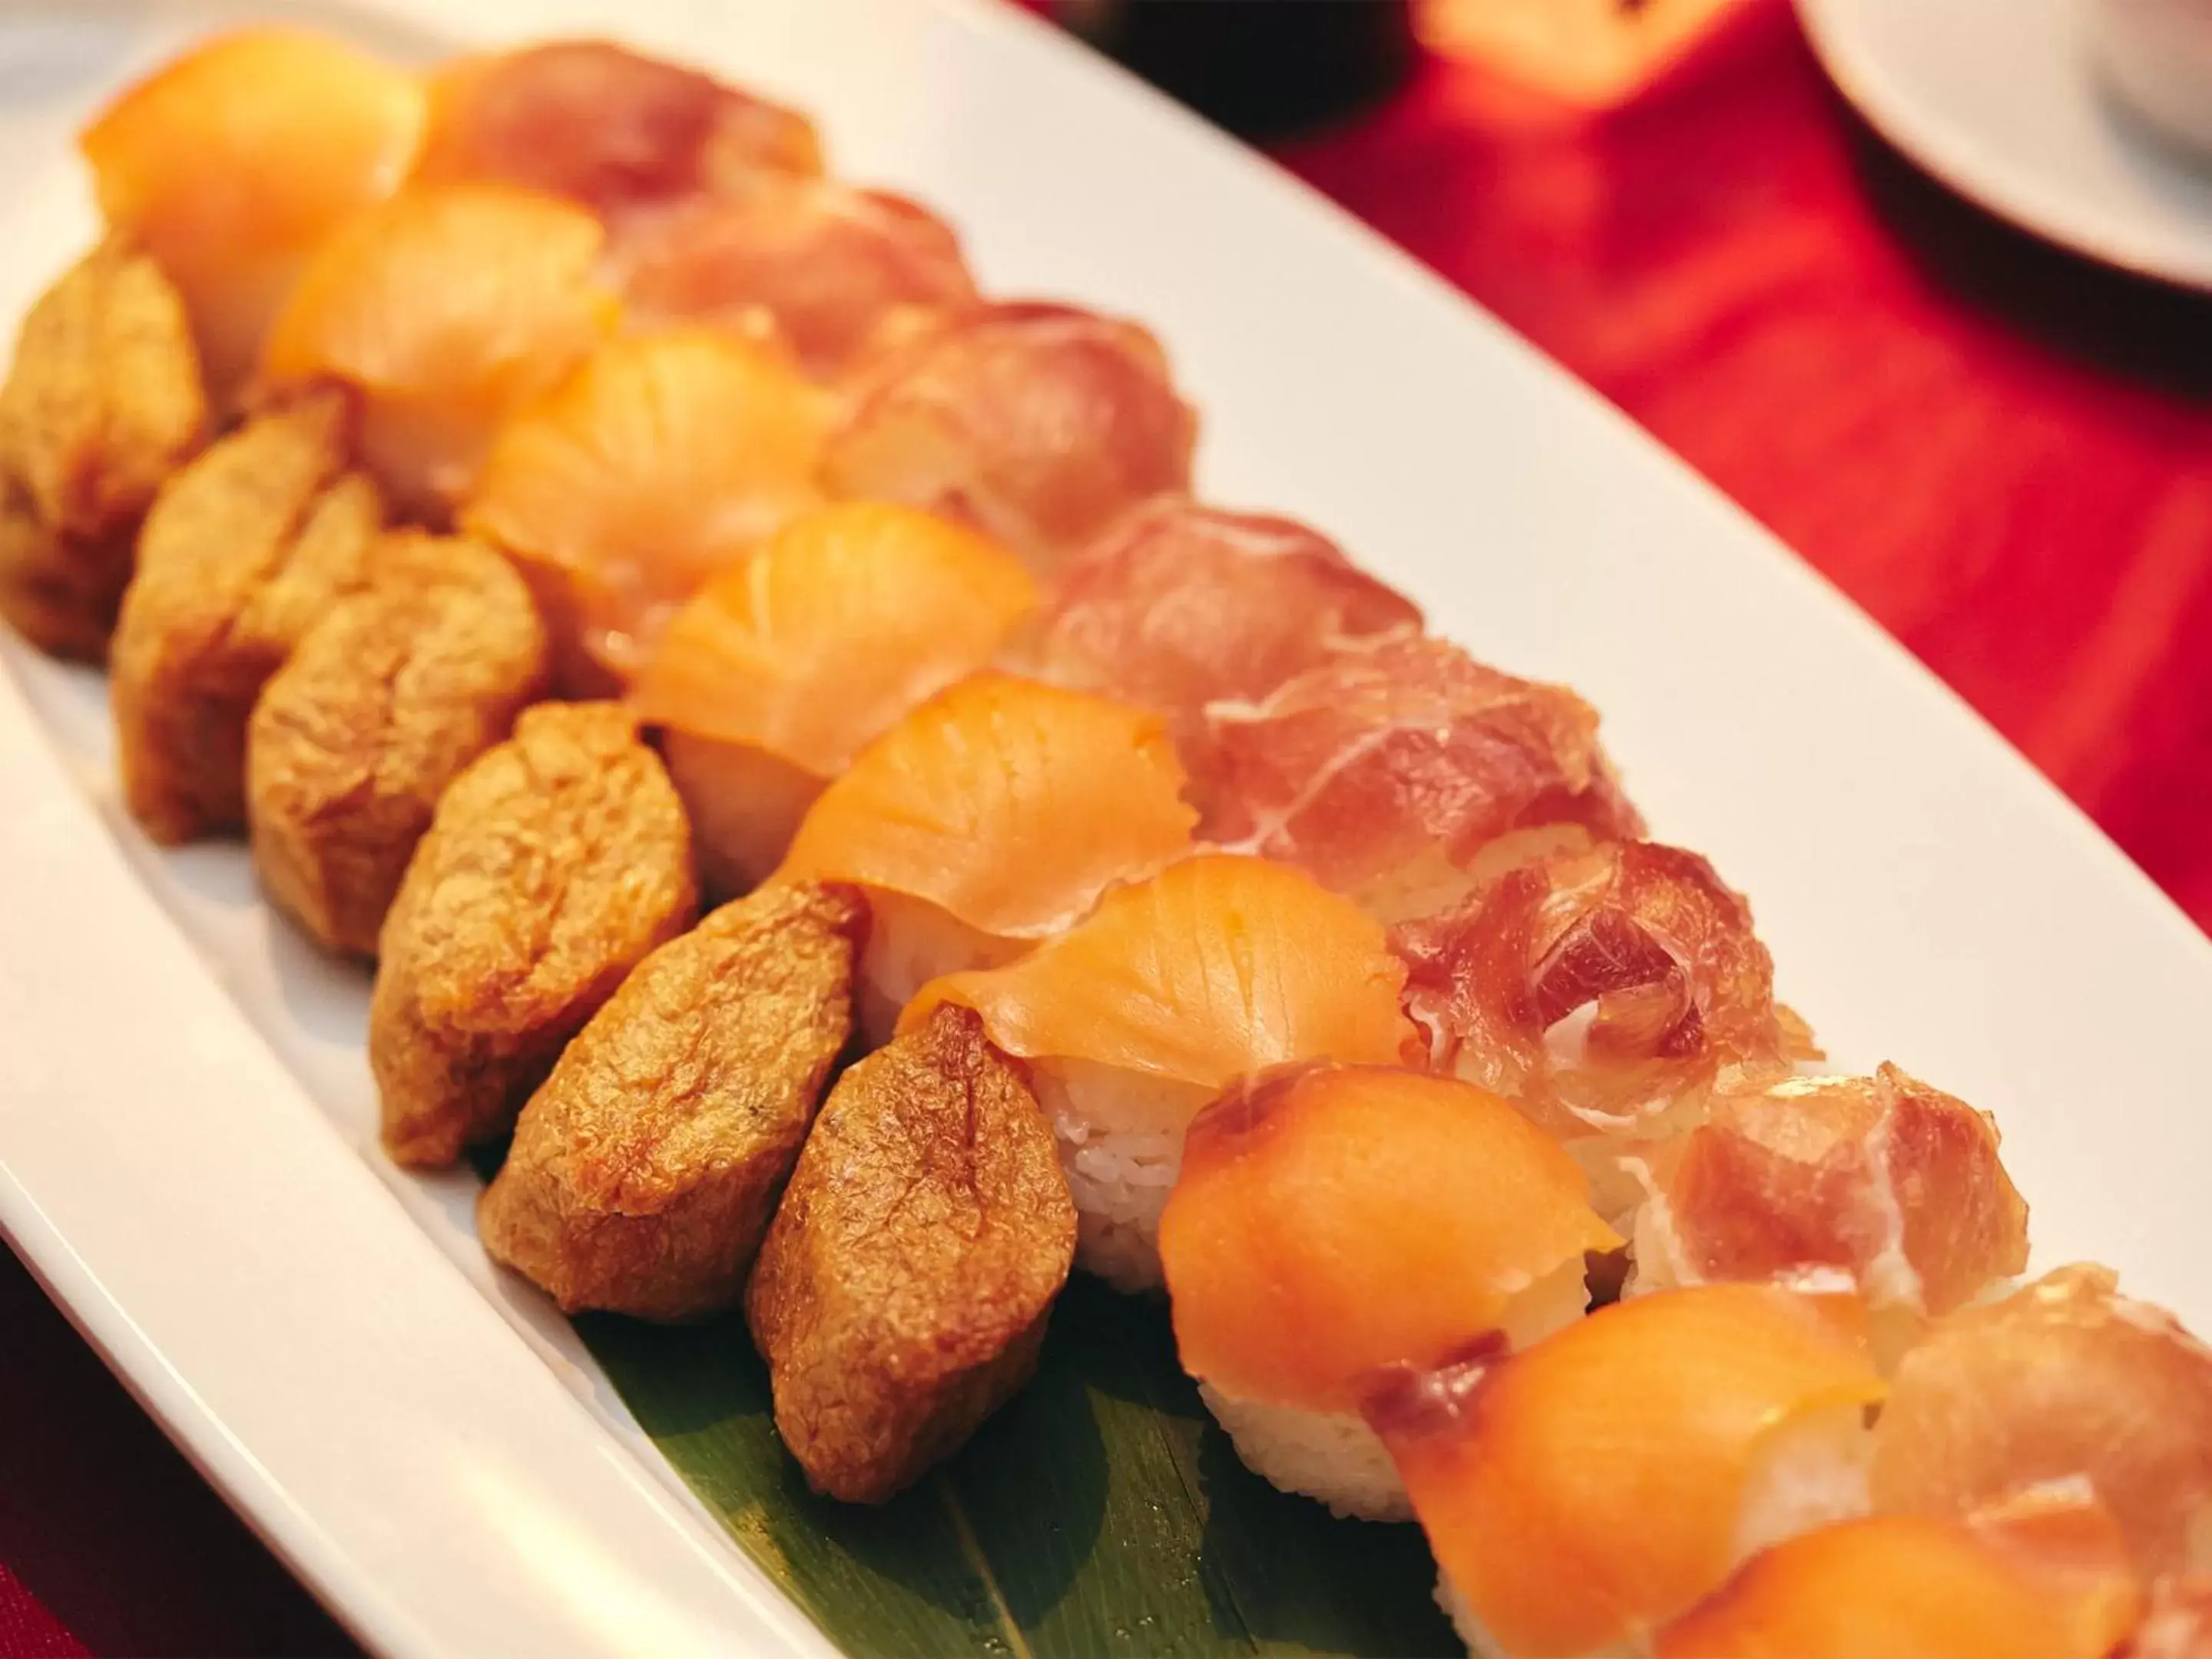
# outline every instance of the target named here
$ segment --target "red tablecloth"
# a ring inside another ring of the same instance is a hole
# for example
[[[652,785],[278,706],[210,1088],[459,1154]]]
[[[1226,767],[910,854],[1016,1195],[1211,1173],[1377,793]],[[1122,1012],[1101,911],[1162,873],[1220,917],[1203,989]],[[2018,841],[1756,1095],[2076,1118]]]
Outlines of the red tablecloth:
[[[1993,720],[2199,919],[2212,926],[2212,303],[2132,282],[2042,248],[1943,194],[1865,136],[1827,91],[1799,40],[1787,31],[1723,79],[1595,128],[1560,128],[1468,70],[1432,64],[1385,108],[1346,131],[1285,149],[1295,169],[1444,272],[1632,412],[1842,586]],[[11,1260],[0,1255],[0,1655],[334,1651],[342,1637],[161,1439]]]

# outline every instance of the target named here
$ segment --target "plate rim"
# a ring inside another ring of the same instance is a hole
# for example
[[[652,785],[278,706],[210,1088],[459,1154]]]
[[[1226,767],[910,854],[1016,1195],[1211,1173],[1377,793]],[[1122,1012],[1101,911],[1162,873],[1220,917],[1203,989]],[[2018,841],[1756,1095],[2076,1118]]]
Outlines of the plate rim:
[[[1978,167],[1943,134],[1941,115],[1894,93],[1887,76],[1869,61],[1855,32],[1844,19],[1863,0],[1792,0],[1814,57],[1837,90],[1883,141],[1953,193],[2008,224],[2057,248],[2134,276],[2186,292],[2212,294],[2212,250],[2189,262],[2179,262],[2139,238],[2069,211],[2053,214],[2014,187],[2002,172]],[[2167,161],[2152,138],[2125,131],[2123,141],[2179,176],[2185,164]]]
[[[1247,187],[1300,202],[1310,218],[1349,237],[1375,276],[1450,307],[1456,324],[1522,360],[1580,415],[1646,496],[1668,495],[1736,529],[1733,539],[1759,549],[1797,587],[1816,592],[1858,643],[1880,650],[1915,685],[1923,710],[1972,724],[2009,763],[2005,776],[2036,795],[2109,877],[2123,872],[2150,904],[2142,922],[2204,942],[2181,911],[1954,693],[1838,591],[1648,433],[1449,284],[1324,198],[1018,9],[988,0],[931,0],[927,9],[1000,36],[1049,42],[1066,73],[1117,82],[1132,118],[1174,121],[1235,163]],[[244,1441],[47,1215],[0,1145],[0,1227],[110,1365],[191,1459],[338,1617],[380,1652],[421,1654],[468,1651],[466,1610],[409,1602],[337,1540]],[[392,1196],[306,1097],[236,1005],[221,990],[126,859],[64,764],[12,674],[0,673],[0,908],[10,909],[32,839],[21,813],[51,815],[39,832],[73,851],[74,877],[130,909],[166,956],[181,958],[228,1012],[224,1039],[254,1050],[253,1066],[322,1147],[314,1155],[342,1185],[362,1187],[389,1208]],[[794,1607],[708,1523],[657,1491],[646,1506],[684,1547],[709,1549],[723,1571],[775,1598],[782,1618],[762,1616],[763,1640],[786,1651],[831,1652]],[[354,9],[463,39],[538,29],[557,8],[530,0],[483,0],[463,23],[441,14],[437,0],[368,0]],[[619,32],[693,42],[703,55],[713,38],[712,9],[678,0],[635,0]],[[486,1307],[476,1321],[550,1387],[543,1359]],[[563,1401],[594,1454],[631,1456],[571,1400]],[[477,1292],[441,1257],[432,1276],[473,1299]],[[394,1208],[391,1224],[426,1251],[430,1248],[414,1223]],[[0,1034],[16,1028],[9,1003],[0,998]],[[696,1651],[728,1650],[729,1640],[702,1639]],[[15,963],[0,958],[0,988],[9,986]],[[614,1650],[581,1639],[565,1650]]]

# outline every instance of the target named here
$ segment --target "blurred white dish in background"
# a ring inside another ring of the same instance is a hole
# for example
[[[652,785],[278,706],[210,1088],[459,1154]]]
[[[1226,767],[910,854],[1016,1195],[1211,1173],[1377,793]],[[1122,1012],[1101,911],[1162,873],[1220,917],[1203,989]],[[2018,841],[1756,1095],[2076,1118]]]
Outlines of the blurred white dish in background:
[[[2143,118],[2171,139],[2212,162],[2212,0],[2094,0],[2093,41],[2111,88]]]
[[[1994,213],[2088,257],[2176,284],[2212,290],[2212,172],[2179,148],[2161,142],[2119,106],[2100,70],[2094,9],[2118,9],[2126,0],[1796,0],[1816,52],[1841,91],[1882,137],[1945,184]],[[2212,0],[2133,0],[2132,10],[2184,13],[2193,33],[2212,40]]]

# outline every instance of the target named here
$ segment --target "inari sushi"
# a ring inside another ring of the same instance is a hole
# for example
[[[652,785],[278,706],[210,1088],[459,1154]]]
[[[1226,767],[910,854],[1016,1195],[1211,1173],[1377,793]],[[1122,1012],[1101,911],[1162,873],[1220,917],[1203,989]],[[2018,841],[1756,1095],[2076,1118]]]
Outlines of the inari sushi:
[[[414,187],[347,221],[317,246],[270,331],[262,374],[276,386],[333,379],[358,389],[363,407],[359,443],[364,461],[399,507],[433,524],[443,523],[475,480],[495,430],[511,415],[559,382],[616,325],[619,307],[596,272],[604,239],[599,223],[580,207],[534,191],[491,183]]]
[[[425,94],[418,77],[337,40],[296,28],[265,26],[219,35],[196,46],[118,97],[79,137],[106,221],[152,255],[183,294],[212,395],[220,407],[233,399],[258,360],[267,331],[316,246],[343,221],[397,190],[415,158],[425,120]]]
[[[679,327],[626,337],[602,346],[547,396],[519,413],[499,431],[460,517],[467,526],[507,553],[526,574],[555,636],[562,686],[575,696],[626,686],[672,614],[710,574],[730,564],[820,497],[812,480],[827,413],[826,399],[775,354],[757,343],[703,327]]]
[[[1193,813],[1182,799],[1182,773],[1159,719],[1127,705],[988,672],[964,679],[922,703],[867,746],[807,811],[775,878],[859,886],[869,898],[872,921],[857,984],[858,1024],[872,1045],[887,1041],[902,1009],[920,986],[947,972],[1007,963],[1083,918],[1110,887],[1148,878],[1188,852]]]
[[[1412,1512],[1387,1452],[1358,1413],[1364,1395],[1392,1367],[1431,1370],[1481,1340],[1517,1350],[1581,1316],[1586,1306],[1585,1252],[1613,1249],[1620,1242],[1589,1206],[1583,1176],[1565,1152],[1506,1102],[1467,1084],[1401,1069],[1316,1063],[1282,1068],[1237,1083],[1199,1113],[1186,1134],[1181,1174],[1160,1219],[1159,1248],[1181,1358],[1249,1466],[1281,1487],[1320,1498],[1340,1513],[1377,1519],[1408,1519]]]
[[[1510,1358],[1486,1352],[1436,1373],[1411,1373],[1368,1401],[1367,1419],[1389,1447],[1440,1566],[1439,1597],[1474,1652],[1522,1659],[1569,1659],[1640,1651],[1650,1633],[1716,1589],[1746,1555],[1798,1533],[1865,1511],[1868,1504],[1866,1407],[1881,1401],[1883,1385],[1868,1355],[1860,1306],[1851,1295],[1806,1295],[1768,1286],[1724,1285],[1674,1290],[1601,1309]]]
[[[1052,1121],[1079,1213],[1078,1264],[1127,1290],[1159,1285],[1158,1218],[1181,1167],[1186,1131],[1201,1107],[1246,1073],[1291,1061],[1321,1058],[1357,1064],[1399,1064],[1413,1039],[1399,1005],[1404,972],[1371,918],[1289,867],[1249,857],[1207,854],[1176,863],[1150,881],[1109,892],[1090,917],[1007,967],[955,974],[922,988],[903,1017],[907,1029],[946,1001],[975,1008],[993,1043],[1029,1063],[1036,1097]]]
[[[878,504],[836,504],[797,518],[746,559],[712,577],[672,620],[632,688],[633,706],[663,732],[663,753],[690,816],[705,883],[718,894],[741,893],[763,879],[783,858],[797,825],[830,779],[849,766],[857,750],[917,704],[990,660],[1010,630],[1035,605],[1036,587],[1019,561],[971,532],[915,509]]]
[[[1708,1601],[1660,1632],[1655,1659],[2110,1659],[2133,1628],[2142,1598],[2118,1528],[2103,1506],[2086,1492],[2045,1492],[1965,1518],[1887,1515],[1842,1522],[1779,1544],[1752,1559]]]

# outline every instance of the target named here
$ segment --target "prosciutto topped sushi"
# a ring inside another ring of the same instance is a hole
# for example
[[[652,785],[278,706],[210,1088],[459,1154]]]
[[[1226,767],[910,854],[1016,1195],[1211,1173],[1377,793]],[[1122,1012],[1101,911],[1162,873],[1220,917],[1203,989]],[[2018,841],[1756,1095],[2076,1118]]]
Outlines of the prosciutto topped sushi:
[[[1064,568],[1028,647],[1037,672],[1056,682],[1126,698],[1163,711],[1188,755],[1205,736],[1207,707],[1219,701],[1255,702],[1300,673],[1319,667],[1340,649],[1376,638],[1419,633],[1422,614],[1411,602],[1357,568],[1333,542],[1292,520],[1212,507],[1184,496],[1164,496],[1127,513]]]
[[[1569,690],[1522,680],[1479,664],[1454,645],[1418,634],[1388,632],[1333,651],[1317,665],[1250,703],[1217,701],[1205,708],[1198,793],[1207,811],[1202,832],[1218,843],[1293,863],[1392,923],[1431,915],[1459,902],[1494,868],[1523,855],[1532,833],[1577,825],[1600,839],[1638,836],[1643,827],[1597,741],[1597,714]]]
[[[1753,933],[1750,908],[1699,856],[1652,842],[1628,842],[1561,849],[1508,872],[1459,910],[1397,930],[1393,940],[1409,964],[1407,1007],[1427,1036],[1431,1064],[1506,1096],[1583,1158],[1597,1186],[1601,1213],[1624,1225],[1647,1190],[1620,1161],[1694,1125],[1716,1087],[1786,1078],[1806,1039],[1774,1000],[1771,957]]]
[[[808,118],[687,67],[659,60],[604,40],[567,39],[495,54],[464,57],[441,68],[430,82],[428,129],[414,176],[423,181],[501,180],[567,198],[611,221],[741,185],[762,171],[818,174],[823,165],[818,139]]]
[[[2002,1167],[1994,1123],[1965,1103],[1886,1065],[1871,1079],[1796,1079],[1722,1092],[1697,1127],[1654,1151],[1647,1166],[1652,1196],[1638,1218],[1632,1292],[1705,1280],[1782,1280],[1822,1267],[1850,1273],[1869,1301],[1879,1346],[1892,1354],[1918,1336],[1927,1316],[1946,1314],[2027,1266],[2027,1209]]]
[[[1154,495],[1188,489],[1197,418],[1173,388],[1165,353],[1150,331],[1132,322],[1056,304],[997,301],[938,324],[884,356],[861,380],[827,448],[824,478],[834,495],[917,505],[972,524],[1023,556],[1040,575],[1048,576],[1121,513]]]
[[[903,197],[789,173],[763,173],[737,186],[683,204],[623,228],[614,248],[617,280],[634,313],[648,319],[705,321],[744,332],[764,327],[788,346],[807,374],[836,380],[904,337],[974,307],[979,299],[953,230],[927,210]]]

